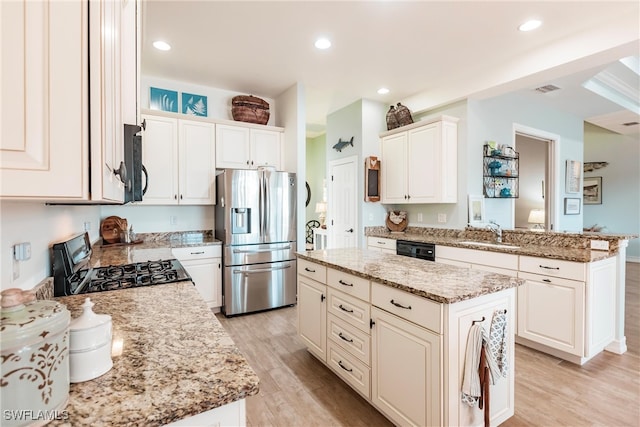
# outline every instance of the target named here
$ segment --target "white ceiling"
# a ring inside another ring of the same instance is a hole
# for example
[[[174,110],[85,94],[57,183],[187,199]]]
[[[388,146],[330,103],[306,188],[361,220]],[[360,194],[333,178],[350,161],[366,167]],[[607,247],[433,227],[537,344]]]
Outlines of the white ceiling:
[[[390,104],[401,101],[417,112],[469,97],[483,98],[506,92],[518,91],[605,127],[628,133],[638,133],[639,125],[619,128],[619,121],[638,121],[638,111],[633,112],[582,87],[583,83],[624,57],[638,54],[640,43],[640,2],[538,1],[527,2],[519,1],[339,1],[177,1],[143,0],[142,19],[143,33],[142,74],[274,98],[298,82],[305,87],[307,126],[310,134],[323,128],[328,114],[362,97]],[[625,77],[627,92],[638,107],[638,73]],[[543,27],[528,33],[517,32],[517,25],[531,18],[542,19]],[[319,51],[312,46],[317,36],[328,36],[334,45],[326,51]],[[169,42],[173,50],[161,53],[150,46],[159,39]],[[552,83],[562,89],[545,94],[536,93],[533,88]],[[390,88],[389,95],[377,95],[380,86]]]

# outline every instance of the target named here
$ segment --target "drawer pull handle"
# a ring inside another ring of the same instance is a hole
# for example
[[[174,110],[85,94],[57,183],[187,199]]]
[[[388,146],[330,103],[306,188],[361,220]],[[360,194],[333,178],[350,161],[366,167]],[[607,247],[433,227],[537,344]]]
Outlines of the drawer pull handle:
[[[327,298],[323,295],[325,294],[321,294],[321,302],[322,302]]]
[[[349,313],[353,313],[354,311],[355,310],[350,310],[345,308],[341,303],[338,307],[342,310]]]
[[[316,271],[307,267],[305,267],[305,271],[313,273],[317,272]]]
[[[343,280],[339,280],[339,283],[345,286],[348,286],[353,287],[354,285],[350,283],[344,282]]]
[[[552,270],[559,270],[559,267],[552,267],[540,265],[538,266],[541,268]]]
[[[392,299],[391,301],[390,299],[390,303],[397,307],[410,310],[411,308],[411,306],[404,306],[396,302]]]
[[[206,252],[202,251],[197,251],[199,252],[191,252],[191,255],[196,255],[203,254]]]
[[[541,280],[547,283],[551,283],[551,280],[549,279],[543,279]]]
[[[338,335],[341,339],[347,342],[352,343],[354,342],[353,339],[346,338],[341,332]]]
[[[382,245],[386,245],[386,242],[381,241],[377,241],[378,244]]]
[[[342,363],[342,361],[339,361],[338,364],[342,369],[349,372],[353,372],[353,370],[344,366]]]

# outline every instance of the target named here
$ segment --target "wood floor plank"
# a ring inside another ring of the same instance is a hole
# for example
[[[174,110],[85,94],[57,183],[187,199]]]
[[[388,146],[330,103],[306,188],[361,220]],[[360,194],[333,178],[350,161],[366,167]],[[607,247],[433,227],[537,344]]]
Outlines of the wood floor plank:
[[[247,422],[249,426],[392,426],[389,421],[356,392],[307,351],[297,334],[297,306],[249,315],[227,318],[220,314],[216,315],[236,344],[245,355],[261,380],[260,393],[247,399]],[[504,423],[505,427],[522,426],[638,426],[640,419],[640,300],[640,264],[626,263],[625,333],[627,340],[628,351],[622,355],[603,352],[582,366],[577,365],[520,345],[515,347],[515,415]]]

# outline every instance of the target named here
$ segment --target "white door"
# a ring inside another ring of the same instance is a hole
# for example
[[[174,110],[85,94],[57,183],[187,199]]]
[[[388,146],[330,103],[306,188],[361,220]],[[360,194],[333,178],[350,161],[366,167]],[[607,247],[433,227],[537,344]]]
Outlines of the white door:
[[[148,172],[147,191],[143,197],[142,204],[178,204],[178,126],[176,119],[164,117],[143,115],[142,119],[146,121],[146,128],[142,135],[142,162]]]
[[[327,211],[329,235],[328,247],[332,248],[353,247],[357,246],[358,223],[357,218],[358,205],[357,188],[357,156],[351,156],[346,158],[332,161],[329,163],[330,189],[330,199],[327,207]]]

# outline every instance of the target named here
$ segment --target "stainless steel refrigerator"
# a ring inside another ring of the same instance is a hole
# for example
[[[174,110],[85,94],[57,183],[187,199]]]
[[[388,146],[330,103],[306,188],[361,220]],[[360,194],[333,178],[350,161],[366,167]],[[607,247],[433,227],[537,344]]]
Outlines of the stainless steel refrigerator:
[[[269,168],[261,168],[257,170],[224,170],[216,176],[217,203],[215,210],[215,237],[223,242],[223,314],[229,316],[296,304],[296,177],[294,173],[277,172]]]

